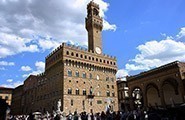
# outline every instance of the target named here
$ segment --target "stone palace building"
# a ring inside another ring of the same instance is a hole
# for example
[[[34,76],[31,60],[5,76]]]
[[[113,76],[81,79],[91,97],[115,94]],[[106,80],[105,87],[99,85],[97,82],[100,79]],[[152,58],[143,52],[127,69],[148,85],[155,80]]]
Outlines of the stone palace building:
[[[76,111],[79,112],[85,111],[88,112],[98,112],[105,111],[109,109],[116,111],[118,110],[117,90],[116,81],[116,75],[117,69],[116,58],[108,55],[103,54],[102,49],[102,37],[103,19],[99,15],[99,5],[91,1],[87,6],[87,10],[88,14],[85,20],[86,24],[86,29],[88,32],[88,50],[64,43],[46,57],[45,62],[45,72],[39,75],[31,75],[25,80],[23,85],[18,87],[14,89],[13,95],[12,108],[12,114],[28,114],[31,112],[37,111],[46,112],[46,111],[51,112],[57,108],[58,101],[61,101],[61,110],[67,113]]]

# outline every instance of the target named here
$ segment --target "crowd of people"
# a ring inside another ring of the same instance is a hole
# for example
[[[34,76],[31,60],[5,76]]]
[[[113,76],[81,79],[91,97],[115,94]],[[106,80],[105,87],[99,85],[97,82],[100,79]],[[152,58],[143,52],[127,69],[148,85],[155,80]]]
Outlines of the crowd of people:
[[[14,115],[9,116],[8,120],[185,120],[185,108],[180,108],[162,109],[156,109],[150,108],[146,110],[139,110],[141,109],[124,112],[114,112],[110,111],[98,113],[92,114],[94,113],[89,113],[85,112],[79,113],[76,111],[74,113],[68,112],[70,113],[66,114],[63,112],[60,113],[54,112],[50,114],[48,112],[44,114],[42,114],[39,112],[36,113],[38,114],[32,113],[28,115],[22,115],[12,116]]]

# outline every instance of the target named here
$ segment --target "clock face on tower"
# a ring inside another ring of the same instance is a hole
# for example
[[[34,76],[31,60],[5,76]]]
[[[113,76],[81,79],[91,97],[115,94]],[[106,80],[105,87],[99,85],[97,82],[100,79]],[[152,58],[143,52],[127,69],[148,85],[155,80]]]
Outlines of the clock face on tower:
[[[96,47],[95,50],[97,54],[101,54],[101,49],[98,47]]]

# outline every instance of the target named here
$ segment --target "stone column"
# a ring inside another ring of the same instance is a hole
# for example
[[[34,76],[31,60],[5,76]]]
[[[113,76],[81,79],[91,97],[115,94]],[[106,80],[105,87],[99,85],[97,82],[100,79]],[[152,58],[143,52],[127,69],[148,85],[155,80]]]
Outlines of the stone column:
[[[143,91],[143,107],[146,107],[144,108],[148,107],[147,102],[147,96],[146,91]]]
[[[162,88],[160,88],[159,91],[161,101],[161,105],[164,107],[166,107],[165,101],[164,98],[164,94]]]

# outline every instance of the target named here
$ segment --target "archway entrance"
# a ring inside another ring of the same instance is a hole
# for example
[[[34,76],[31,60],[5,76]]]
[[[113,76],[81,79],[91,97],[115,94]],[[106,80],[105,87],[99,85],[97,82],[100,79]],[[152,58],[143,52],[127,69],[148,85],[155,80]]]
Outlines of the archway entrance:
[[[155,107],[160,106],[161,106],[161,101],[158,87],[157,86],[157,85],[150,83],[152,84],[148,84],[146,88],[146,92],[147,102],[147,106],[157,106]]]
[[[176,104],[182,103],[183,101],[181,95],[179,93],[178,88],[178,84],[176,80],[172,79],[168,80],[166,80],[163,82],[163,86],[162,87],[164,96],[165,104],[168,106],[174,106]]]

